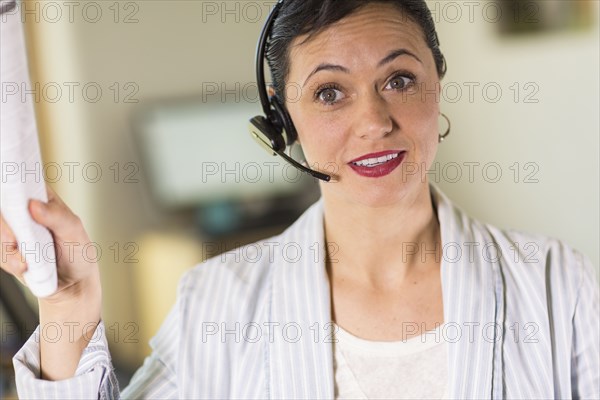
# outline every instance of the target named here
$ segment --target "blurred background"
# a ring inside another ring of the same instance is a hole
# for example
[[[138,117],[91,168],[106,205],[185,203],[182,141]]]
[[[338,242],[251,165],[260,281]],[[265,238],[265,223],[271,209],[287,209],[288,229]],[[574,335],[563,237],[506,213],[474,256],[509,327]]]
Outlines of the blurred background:
[[[16,8],[25,24],[32,86],[18,93],[34,98],[47,180],[81,219],[100,249],[104,297],[103,314],[114,363],[124,384],[150,351],[147,344],[173,303],[180,274],[205,258],[241,244],[281,232],[319,195],[315,181],[304,179],[253,143],[246,131],[247,119],[259,113],[254,70],[255,43],[274,1],[25,1]],[[452,121],[452,133],[441,146],[429,179],[472,216],[493,224],[561,238],[590,257],[597,269],[599,264],[599,38],[597,1],[511,0],[451,1],[429,1],[448,66],[441,97],[441,109]],[[2,305],[2,396],[11,396],[11,356],[35,327],[35,315],[24,329],[15,329]],[[35,300],[28,296],[30,306],[35,309]]]

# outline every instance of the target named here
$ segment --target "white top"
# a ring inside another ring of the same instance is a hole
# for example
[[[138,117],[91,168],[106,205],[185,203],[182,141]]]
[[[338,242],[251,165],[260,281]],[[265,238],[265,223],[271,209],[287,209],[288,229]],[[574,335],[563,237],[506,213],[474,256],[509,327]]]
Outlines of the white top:
[[[443,336],[443,325],[407,340],[390,342],[370,341],[355,336],[335,324],[334,343],[335,399],[436,399],[449,398],[448,391],[447,345]]]

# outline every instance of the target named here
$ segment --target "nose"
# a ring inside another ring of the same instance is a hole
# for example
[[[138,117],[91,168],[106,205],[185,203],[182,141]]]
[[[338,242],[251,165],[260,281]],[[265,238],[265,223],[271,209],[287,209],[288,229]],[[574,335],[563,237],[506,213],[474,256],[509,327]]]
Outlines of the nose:
[[[376,139],[384,137],[392,131],[394,122],[389,111],[389,105],[386,101],[380,94],[375,92],[363,97],[362,101],[358,102],[354,127],[354,131],[357,136],[364,139]]]

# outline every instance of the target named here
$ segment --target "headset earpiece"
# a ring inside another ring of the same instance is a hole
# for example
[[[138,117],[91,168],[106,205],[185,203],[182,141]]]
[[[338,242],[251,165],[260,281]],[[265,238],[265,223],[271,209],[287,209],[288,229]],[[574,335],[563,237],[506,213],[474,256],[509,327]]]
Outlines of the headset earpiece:
[[[297,133],[289,115],[285,107],[277,96],[272,96],[269,101],[271,106],[269,116],[257,116],[251,119],[250,124],[250,132],[254,139],[264,148],[268,151],[274,154],[281,151],[285,151],[286,147],[294,143],[297,137]]]
[[[274,111],[274,117],[279,121],[277,121],[285,132],[286,139],[285,141],[287,147],[293,144],[297,138],[297,133],[295,127],[289,114],[283,103],[277,95],[271,97],[270,101],[272,108]],[[283,135],[283,132],[280,133]]]
[[[265,117],[260,115],[250,119],[249,129],[252,136],[257,142],[263,148],[273,155],[275,155],[279,152],[285,150],[286,146],[282,133],[281,128]]]

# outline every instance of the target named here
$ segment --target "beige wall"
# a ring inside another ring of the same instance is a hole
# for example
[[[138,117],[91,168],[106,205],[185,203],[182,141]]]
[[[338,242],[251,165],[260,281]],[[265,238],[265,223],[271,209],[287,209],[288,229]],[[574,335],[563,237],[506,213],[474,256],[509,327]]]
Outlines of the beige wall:
[[[72,23],[65,17],[59,22],[42,21],[29,27],[34,77],[42,82],[77,82],[82,86],[93,81],[103,89],[103,97],[96,103],[84,100],[78,90],[73,104],[64,96],[59,102],[38,104],[46,161],[64,162],[99,163],[104,177],[96,184],[85,181],[80,167],[72,184],[64,177],[54,185],[69,205],[82,217],[92,238],[101,244],[106,324],[121,329],[120,341],[112,338],[113,358],[134,367],[148,351],[145,342],[149,334],[145,331],[138,336],[139,343],[124,343],[125,325],[130,322],[148,324],[147,319],[161,320],[166,310],[164,306],[155,313],[144,306],[157,303],[140,300],[140,276],[150,273],[155,281],[161,276],[178,275],[203,256],[192,249],[194,241],[187,236],[190,245],[180,251],[186,254],[171,263],[145,250],[157,248],[154,233],[175,224],[157,211],[149,200],[141,170],[134,175],[140,183],[114,182],[113,164],[117,163],[124,175],[127,162],[139,163],[131,140],[130,115],[136,104],[124,102],[126,94],[138,89],[133,99],[141,101],[200,94],[202,82],[247,83],[253,81],[253,57],[261,22],[246,22],[243,17],[254,18],[256,9],[243,8],[248,2],[240,2],[239,22],[230,14],[224,24],[219,16],[205,14],[207,2],[218,6],[219,2],[174,1],[122,2],[117,23],[111,2],[100,2],[103,14],[98,23],[87,22],[77,10]],[[499,39],[493,26],[479,18],[477,22],[439,23],[439,33],[450,68],[445,82],[455,82],[464,87],[464,82],[498,83],[506,94],[495,105],[482,99],[481,90],[474,101],[443,102],[442,109],[452,119],[453,133],[440,148],[438,160],[442,165],[449,162],[498,162],[506,177],[513,162],[524,164],[529,161],[539,166],[538,183],[526,184],[504,179],[497,183],[486,183],[479,172],[473,184],[464,178],[456,184],[443,179],[438,183],[456,202],[477,217],[496,224],[561,237],[590,256],[597,267],[599,262],[598,245],[598,28],[588,32],[544,35],[522,39]],[[517,81],[522,89],[528,81],[539,86],[538,104],[513,103],[509,87]],[[168,278],[164,293],[154,294],[162,305],[172,303],[176,280]],[[137,246],[142,246],[135,258],[149,263],[125,263],[124,257]],[[115,103],[113,83],[117,82],[122,92]],[[132,12],[137,22],[123,23],[123,19]],[[268,7],[262,2],[256,2],[263,14],[263,21]],[[116,242],[122,251],[114,261]]]
[[[472,23],[466,7],[460,1],[463,16],[457,23],[453,22],[458,14],[439,1],[437,8],[440,19],[438,31],[449,69],[443,84],[449,85],[441,108],[452,120],[452,136],[439,148],[438,159],[441,167],[455,161],[462,166],[463,178],[456,183],[441,179],[440,186],[453,198],[474,216],[498,225],[558,237],[587,254],[598,268],[599,262],[599,159],[599,84],[598,2],[592,1],[594,29],[506,38],[499,36],[497,24],[487,22],[482,15],[483,6],[474,9]],[[482,174],[483,167],[492,161],[502,166],[502,178],[494,184],[494,167],[490,164],[487,179]],[[487,100],[482,93],[485,84],[497,85],[504,92],[496,103],[492,102],[496,95],[491,85]],[[468,170],[464,163],[479,162],[480,166],[475,171],[473,184],[469,182]],[[463,89],[463,95],[458,101],[450,88],[457,85]],[[471,104],[467,85],[477,84]],[[509,168],[518,162],[520,173],[515,184],[515,172]],[[515,99],[515,82],[520,89],[519,98]],[[453,180],[452,169],[447,166],[446,175]],[[527,183],[527,176],[537,179],[538,183]],[[525,100],[538,100],[530,104]],[[433,10],[435,2],[429,2]]]

